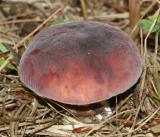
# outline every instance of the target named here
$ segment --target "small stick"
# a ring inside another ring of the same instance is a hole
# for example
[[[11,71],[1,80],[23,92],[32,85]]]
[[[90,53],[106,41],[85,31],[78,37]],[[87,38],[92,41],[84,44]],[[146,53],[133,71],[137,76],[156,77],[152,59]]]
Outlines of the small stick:
[[[45,20],[34,30],[24,38],[18,43],[15,45],[14,45],[13,49],[16,49],[23,43],[37,32],[48,22],[57,14],[64,9],[62,8],[64,7],[62,7],[58,9]]]
[[[87,10],[85,0],[80,0],[80,2],[83,14],[85,21],[88,17],[87,14]]]
[[[25,23],[39,22],[42,22],[44,20],[40,19],[37,20],[33,19],[20,19],[18,20],[14,20],[10,21],[0,22],[0,26],[3,25],[12,24]]]
[[[137,28],[140,21],[142,19],[150,12],[157,3],[157,1],[153,1],[151,5],[147,8],[140,18],[138,22],[137,22],[135,26],[131,32],[131,35],[133,35],[133,34]]]
[[[132,113],[136,110],[134,109],[130,109],[132,110],[128,110],[121,112],[120,112],[116,115],[114,115],[106,119],[100,123],[96,126],[91,129],[85,136],[86,137],[88,137],[92,132],[96,131],[104,126],[104,124],[117,117],[123,114],[128,113]]]
[[[139,125],[134,131],[136,131],[140,130],[141,126],[142,127],[149,121],[160,111],[160,107],[158,108],[152,113],[150,113],[152,114],[148,116],[147,119],[146,119],[141,123]]]
[[[129,0],[129,7],[130,21],[130,29],[132,30],[134,28],[138,21],[140,17],[140,0]],[[139,28],[137,27],[135,31],[133,31],[135,32],[131,34],[131,35],[134,40],[139,32]]]

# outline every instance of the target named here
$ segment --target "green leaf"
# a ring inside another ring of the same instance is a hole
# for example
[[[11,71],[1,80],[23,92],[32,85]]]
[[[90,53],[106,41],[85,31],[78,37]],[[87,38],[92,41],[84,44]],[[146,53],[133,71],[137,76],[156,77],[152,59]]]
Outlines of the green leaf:
[[[157,10],[152,16],[148,16],[148,18],[149,20],[154,21],[156,19],[158,20],[156,21],[160,21],[159,11]],[[158,18],[159,19],[157,19],[157,18]]]
[[[4,62],[5,61],[4,58],[0,58],[0,67]]]
[[[153,79],[154,77],[154,82],[156,90],[156,93],[155,91],[153,96],[159,101],[160,101],[160,78],[159,69],[159,65],[157,65],[154,72]]]
[[[1,52],[5,52],[8,51],[6,47],[0,42],[0,50]]]
[[[54,21],[53,21],[52,25],[53,23],[53,25],[60,24],[64,23],[66,21],[63,19],[58,19]]]
[[[64,19],[58,19],[52,22],[51,25],[55,25],[60,24],[72,22],[77,21],[75,20],[76,19],[70,18],[66,20]]]
[[[7,68],[13,70],[17,71],[16,67],[10,63],[10,64],[7,65]]]
[[[159,102],[160,100],[160,92],[159,91],[155,93],[153,95]]]
[[[145,30],[147,33],[149,31],[153,23],[154,22],[148,19],[142,19],[139,24],[141,28]],[[160,30],[160,22],[157,21],[151,32],[156,32]]]
[[[160,96],[156,95],[158,94],[153,94],[153,96],[156,100],[160,101]]]
[[[11,63],[6,66],[8,69],[14,70],[18,71],[17,70],[14,65],[12,65]],[[4,64],[3,63],[5,62],[5,59],[1,57],[0,60],[0,66]]]

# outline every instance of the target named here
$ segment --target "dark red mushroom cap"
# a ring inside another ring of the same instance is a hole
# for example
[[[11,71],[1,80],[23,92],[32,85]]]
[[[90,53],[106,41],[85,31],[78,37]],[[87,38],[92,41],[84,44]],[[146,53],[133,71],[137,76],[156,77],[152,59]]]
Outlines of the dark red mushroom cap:
[[[139,78],[141,74],[142,70],[142,64],[140,55],[135,45],[129,36],[124,32],[113,27],[112,26],[96,22],[88,21],[83,21],[79,22],[75,22],[52,26],[47,27],[37,34],[30,43],[29,46],[23,55],[21,59],[19,68],[20,80],[29,88],[41,96],[57,101],[64,103],[78,105],[82,105],[89,104],[105,100],[112,97],[124,92],[135,84]]]

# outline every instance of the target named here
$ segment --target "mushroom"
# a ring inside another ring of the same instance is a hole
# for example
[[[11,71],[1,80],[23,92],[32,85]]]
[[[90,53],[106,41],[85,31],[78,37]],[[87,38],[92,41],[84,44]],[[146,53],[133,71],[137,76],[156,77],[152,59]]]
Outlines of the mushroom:
[[[35,36],[22,56],[19,67],[20,80],[29,88],[33,91],[40,96],[57,101],[62,103],[74,105],[85,105],[94,103],[109,99],[110,98],[124,92],[130,88],[136,83],[140,76],[142,72],[142,60],[137,48],[132,40],[127,33],[120,30],[109,25],[97,22],[91,21],[76,21],[78,22],[67,23],[46,27]]]

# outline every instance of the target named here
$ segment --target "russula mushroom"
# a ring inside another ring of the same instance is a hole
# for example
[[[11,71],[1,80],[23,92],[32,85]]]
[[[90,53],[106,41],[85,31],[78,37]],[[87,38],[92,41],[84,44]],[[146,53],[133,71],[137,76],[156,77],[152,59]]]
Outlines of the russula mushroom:
[[[58,25],[50,26],[45,28],[37,34],[29,44],[29,46],[24,53],[21,58],[19,68],[20,80],[29,88],[41,96],[63,103],[75,105],[85,105],[98,102],[105,100],[122,93],[129,89],[136,83],[140,76],[142,71],[142,63],[140,55],[134,43],[128,35],[128,34],[109,25],[101,23],[90,21],[80,21],[78,22],[66,23]]]

